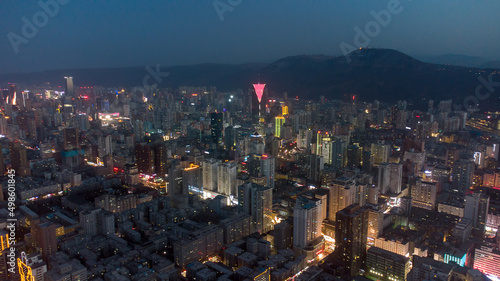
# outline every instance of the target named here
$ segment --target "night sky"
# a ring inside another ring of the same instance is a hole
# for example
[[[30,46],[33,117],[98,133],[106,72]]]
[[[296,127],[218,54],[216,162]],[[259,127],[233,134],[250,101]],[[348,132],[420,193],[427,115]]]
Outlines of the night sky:
[[[308,54],[342,55],[339,45],[342,41],[354,46],[355,26],[362,28],[374,18],[369,12],[387,9],[388,3],[395,0],[360,1],[352,0],[335,1],[317,0],[312,1],[296,0],[277,1],[251,0],[162,0],[133,1],[129,0],[60,0],[59,10],[30,38],[23,38],[16,54],[9,38],[16,36],[19,41],[22,35],[23,17],[33,24],[33,15],[43,10],[36,1],[23,1],[5,0],[0,2],[0,73],[26,72],[53,69],[103,67],[138,66],[161,64],[162,66],[211,62],[224,63],[269,62],[291,55]],[[400,1],[401,12],[393,15],[388,25],[381,28],[379,33],[371,38],[369,46],[395,49],[411,55],[427,55],[460,54],[500,60],[500,0],[477,1],[437,0]],[[235,5],[220,16],[214,6],[215,1],[223,11],[225,5]],[[46,2],[57,0],[40,0]]]

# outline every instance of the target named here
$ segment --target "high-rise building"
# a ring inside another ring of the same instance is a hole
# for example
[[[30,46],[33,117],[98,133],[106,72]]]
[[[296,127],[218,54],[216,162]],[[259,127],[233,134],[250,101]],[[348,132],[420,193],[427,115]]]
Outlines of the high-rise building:
[[[76,128],[67,128],[63,130],[64,141],[63,145],[63,149],[67,151],[80,149],[79,136],[79,130]]]
[[[275,136],[279,138],[281,138],[283,137],[282,128],[285,122],[285,118],[282,116],[279,116],[275,117]]]
[[[478,192],[473,192],[475,193],[465,195],[465,203],[464,218],[472,220],[472,227],[482,232],[486,231],[485,230],[489,208],[489,204],[490,198],[488,195]]]
[[[321,180],[321,174],[324,169],[324,157],[322,156],[312,154],[310,155],[309,156],[309,164],[308,175],[308,179],[313,181],[316,182],[320,182]]]
[[[297,138],[297,147],[301,149],[305,149],[311,146],[312,136],[313,131],[311,130],[306,130],[300,129]]]
[[[2,176],[4,175],[6,171],[5,166],[5,162],[4,157],[2,151],[2,146],[0,143],[0,176]],[[3,201],[3,195],[0,195],[0,200]]]
[[[47,271],[47,265],[42,259],[40,253],[34,253],[27,256],[23,251],[20,256],[22,257],[17,259],[17,265],[21,276],[21,281],[41,281],[45,280],[44,275]]]
[[[47,261],[49,256],[57,252],[57,245],[56,228],[55,224],[48,222],[43,223],[36,223],[32,224],[31,233],[32,231],[32,236],[35,246],[41,253],[44,260]]]
[[[292,248],[293,244],[293,221],[292,221],[288,219],[287,220],[283,220],[279,223],[274,226],[274,247],[279,250],[283,249]]]
[[[16,174],[24,175],[28,175],[29,173],[29,168],[26,149],[21,143],[17,141],[12,141],[9,145],[11,161],[11,166],[16,172]]]
[[[12,105],[16,105],[17,92],[16,85],[15,83],[8,83],[8,99]]]
[[[223,113],[221,112],[213,112],[209,115],[211,115],[211,130],[212,142],[218,147],[222,147],[223,145]]]
[[[321,218],[323,205],[321,200],[313,198],[314,199],[310,199],[303,197],[298,197],[296,203],[294,210],[293,237],[293,246],[303,249],[310,243],[321,235],[321,228],[322,222]]]
[[[264,177],[266,186],[274,188],[275,182],[275,158],[269,155],[265,154],[264,155],[252,154],[248,163],[249,167],[249,172],[250,176],[255,177]]]
[[[166,147],[162,144],[155,144],[153,147],[154,168],[154,173],[155,173],[160,177],[164,177],[167,173],[167,162],[166,164],[167,158],[167,154]]]
[[[251,137],[247,139],[248,141],[248,154],[264,154],[264,152],[265,146],[263,136],[256,132],[253,134],[249,136]]]
[[[493,276],[500,276],[500,266],[499,268],[500,260],[500,250],[495,249],[494,245],[481,245],[475,249],[474,264],[474,268],[480,271],[485,274]]]
[[[262,84],[258,83],[257,84],[253,84],[254,90],[257,98],[258,106],[258,116],[260,120],[260,118],[261,110],[261,103],[264,93],[264,91],[266,84]],[[259,119],[259,123],[260,121]]]
[[[7,254],[10,253],[9,236],[8,232],[3,230],[0,230],[0,279],[3,280],[8,280],[8,265],[7,263],[8,259]]]
[[[366,257],[367,236],[368,224],[368,209],[360,206],[357,204],[353,204],[343,209],[336,214],[336,226],[335,231],[336,251],[338,251],[341,259],[346,270],[346,275],[354,276],[358,274],[360,270],[364,265]]]
[[[201,162],[201,165],[203,173],[203,188],[204,190],[213,191],[217,191],[218,189],[218,182],[219,168],[220,162],[215,159],[209,158],[211,159],[205,159],[205,160]]]
[[[366,186],[362,185],[358,185],[353,178],[343,177],[339,177],[333,181],[329,188],[330,195],[329,204],[329,213],[328,217],[330,221],[335,222],[336,220],[336,213],[345,208],[353,204],[358,204],[362,206],[365,204],[366,196]]]
[[[330,132],[324,131],[318,131],[317,135],[316,144],[316,155],[323,155],[323,143],[326,142],[332,141],[332,135],[328,133]]]
[[[410,270],[410,258],[376,247],[370,247],[367,252],[366,267],[368,274],[380,280],[389,281],[405,281]]]
[[[217,192],[226,195],[232,195],[236,196],[237,192],[237,164],[234,162],[225,162],[219,165],[218,177]]]
[[[272,188],[249,182],[239,186],[238,189],[238,209],[242,212],[246,213],[252,216],[254,223],[254,230],[262,233],[266,233],[273,229],[273,225],[272,220],[273,216],[272,211]]]
[[[339,169],[345,167],[347,163],[347,142],[341,139],[337,139],[332,141],[324,141],[322,147],[322,154],[325,159],[325,164],[329,164],[335,169]]]
[[[438,189],[436,183],[422,181],[420,179],[416,181],[416,184],[411,186],[411,192],[412,202],[413,206],[425,209],[432,210],[436,209],[437,199],[437,195]]]
[[[374,165],[378,165],[382,163],[386,163],[389,162],[390,149],[390,145],[378,144],[373,143],[372,145],[371,143],[371,149],[370,151],[373,158],[373,163]]]
[[[453,164],[452,173],[451,178],[452,176],[452,186],[453,190],[461,194],[465,194],[469,190],[472,185],[473,176],[474,174],[475,166],[474,162],[462,159],[461,159]]]
[[[384,224],[383,221],[384,217],[383,210],[382,206],[380,205],[367,204],[368,210],[369,211],[368,216],[368,222],[367,241],[368,245],[372,245],[375,243],[375,239],[379,237],[383,232],[383,228]]]
[[[183,185],[184,193],[187,190],[193,189],[197,190],[201,190],[203,185],[203,179],[202,168],[198,165],[191,163],[190,163],[188,167],[187,167],[182,170]],[[188,193],[187,194],[183,193],[183,194],[187,195]]]
[[[67,97],[75,98],[75,93],[73,81],[73,77],[64,77],[66,80],[66,84],[65,93]]]
[[[225,149],[229,151],[233,151],[236,150],[237,144],[238,139],[239,141],[238,134],[238,128],[235,126],[228,126],[224,131],[224,141]]]
[[[350,167],[359,167],[361,163],[361,151],[359,146],[357,145],[349,145],[347,149],[347,166]]]
[[[150,146],[148,144],[144,143],[137,143],[135,147],[135,153],[137,165],[139,172],[144,174],[151,175],[154,173],[155,169],[155,160],[154,153]]]
[[[379,167],[378,178],[378,185],[381,194],[397,194],[401,193],[402,185],[402,174],[403,168],[402,164],[396,163],[380,163]]]

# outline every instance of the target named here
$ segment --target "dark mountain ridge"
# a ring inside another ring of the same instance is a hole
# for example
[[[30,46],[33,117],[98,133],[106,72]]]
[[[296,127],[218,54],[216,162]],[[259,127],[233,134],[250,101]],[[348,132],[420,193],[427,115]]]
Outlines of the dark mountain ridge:
[[[321,95],[332,99],[341,98],[345,95],[358,95],[361,99],[368,100],[392,101],[400,99],[414,100],[431,99],[462,99],[474,93],[480,75],[487,78],[490,73],[499,72],[494,69],[484,69],[425,63],[395,50],[370,48],[356,50],[349,54],[350,62],[343,56],[333,57],[318,55],[302,55],[283,58],[270,64],[243,64],[239,65],[221,64],[207,64],[161,67],[161,72],[169,72],[158,87],[201,86],[215,86],[222,91],[229,91],[239,89],[248,90],[257,80],[268,85],[268,90],[279,95],[284,92],[304,98],[315,99]],[[122,68],[78,69],[68,70],[53,70],[34,73],[4,75],[0,76],[0,83],[12,82],[31,85],[47,82],[57,85],[63,85],[63,76],[73,76],[76,85],[98,85],[108,87],[129,87],[142,86],[144,77],[149,74],[145,67],[128,67]],[[156,82],[150,78],[150,84]],[[500,81],[497,77],[494,81]]]

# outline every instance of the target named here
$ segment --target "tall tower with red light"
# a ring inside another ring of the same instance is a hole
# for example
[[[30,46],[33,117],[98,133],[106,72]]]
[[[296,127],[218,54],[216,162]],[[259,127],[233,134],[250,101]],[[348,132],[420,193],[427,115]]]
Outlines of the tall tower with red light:
[[[259,108],[259,118],[260,120],[261,108],[261,103],[264,91],[266,84],[262,84],[258,83],[257,84],[253,84],[254,89],[258,100]]]

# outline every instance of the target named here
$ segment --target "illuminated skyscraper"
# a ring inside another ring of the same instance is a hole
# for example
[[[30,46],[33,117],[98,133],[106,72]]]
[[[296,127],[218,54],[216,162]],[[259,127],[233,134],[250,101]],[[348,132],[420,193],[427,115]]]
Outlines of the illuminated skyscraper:
[[[283,125],[285,122],[285,118],[281,116],[277,116],[276,118],[275,116],[275,136],[279,138],[282,137],[282,129]]]
[[[328,132],[324,131],[318,131],[317,135],[316,146],[316,155],[323,155],[323,146],[324,142],[331,141],[331,136]]]
[[[284,116],[289,114],[288,106],[284,105],[283,107],[282,105],[282,115]]]
[[[226,195],[237,195],[237,164],[234,162],[227,162],[220,164],[218,174],[218,185],[217,192]]]
[[[10,102],[7,102],[13,105],[16,105],[17,93],[16,84],[14,83],[8,83],[8,95],[7,100]]]
[[[217,191],[218,185],[219,164],[221,163],[215,159],[205,159],[205,160],[201,162],[201,164],[203,176],[202,175],[203,181],[203,189],[209,191]]]
[[[221,112],[214,112],[212,113],[211,114],[211,130],[212,142],[218,147],[222,147],[223,143],[223,113]]]
[[[258,114],[260,120],[261,108],[261,102],[264,92],[264,91],[266,84],[262,84],[258,83],[259,84],[253,84],[254,89],[257,97],[258,103],[258,108],[259,112]]]
[[[8,280],[8,267],[7,263],[8,259],[7,254],[10,252],[9,247],[10,247],[8,238],[9,238],[8,232],[3,230],[0,230],[0,280]]]
[[[75,93],[73,81],[73,77],[64,77],[66,80],[66,88],[65,93],[67,97],[75,98]]]
[[[489,275],[498,277],[500,274],[500,266],[499,268],[500,260],[500,249],[495,249],[494,245],[484,244],[486,245],[481,245],[475,249],[474,264],[474,268],[479,270],[483,273]]]

